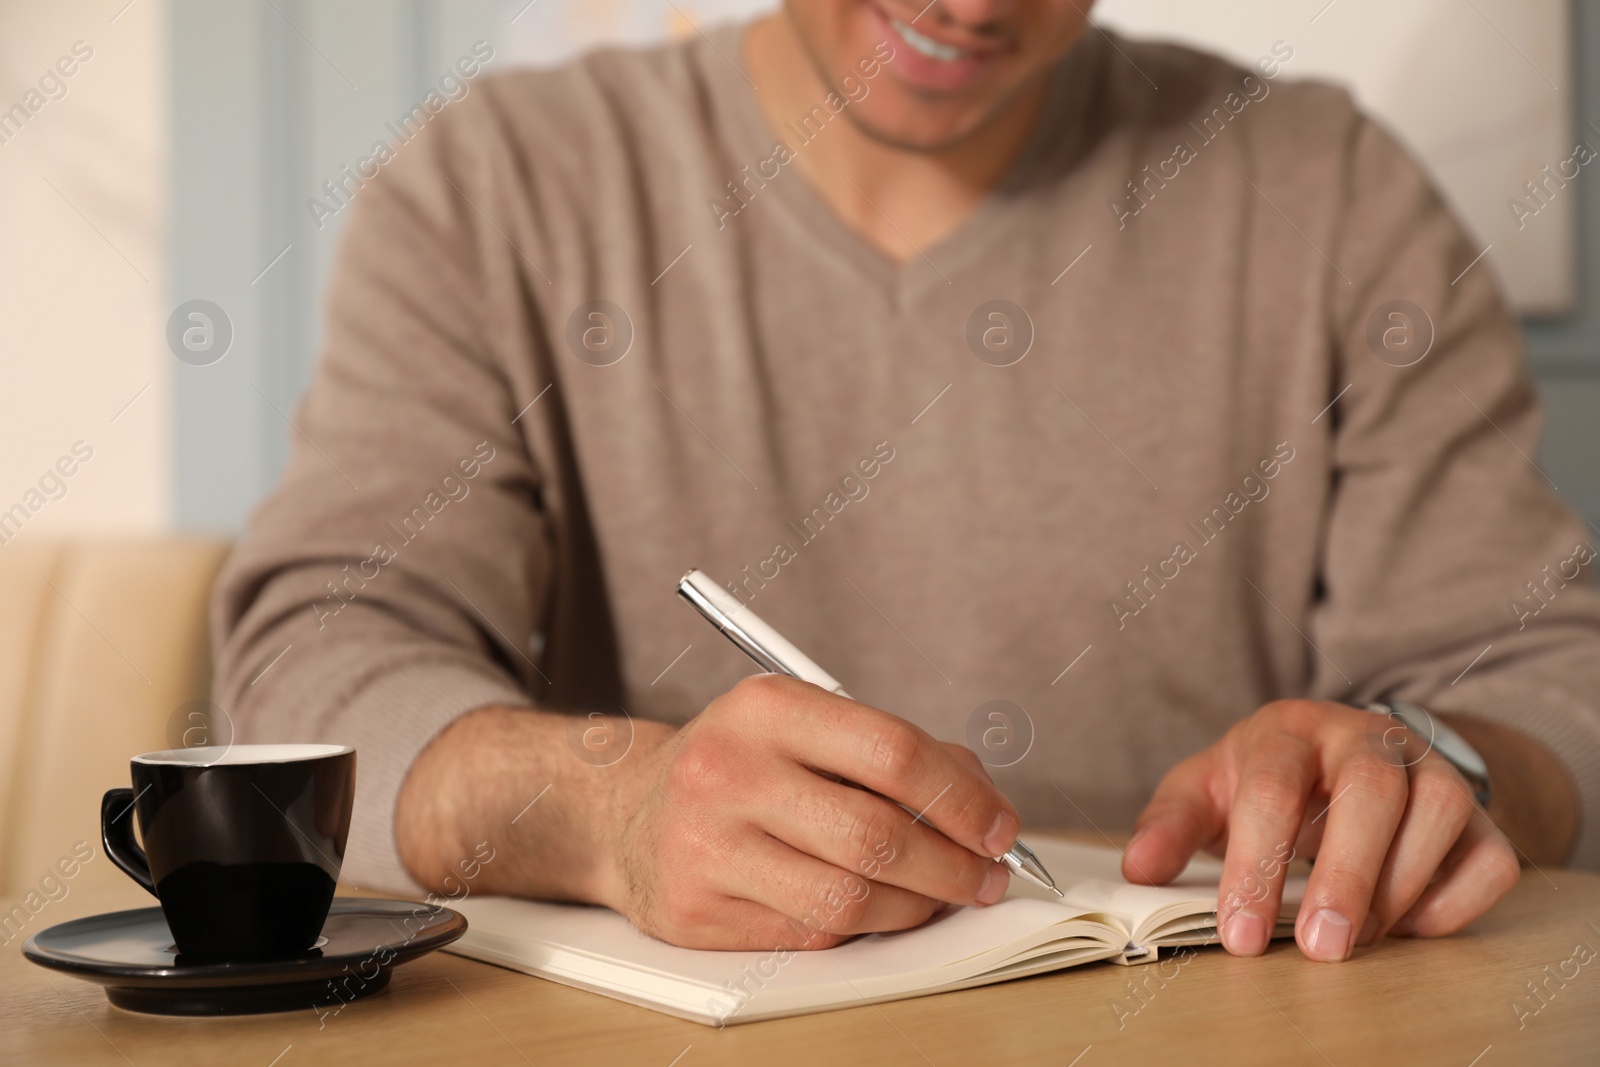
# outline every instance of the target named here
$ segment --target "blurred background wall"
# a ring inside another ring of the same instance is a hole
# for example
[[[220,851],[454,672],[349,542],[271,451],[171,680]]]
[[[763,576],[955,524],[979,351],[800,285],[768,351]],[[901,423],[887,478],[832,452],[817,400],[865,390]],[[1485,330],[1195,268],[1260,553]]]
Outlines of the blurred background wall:
[[[307,204],[360,158],[477,46],[494,50],[484,72],[554,62],[601,43],[646,44],[770,7],[766,0],[0,0],[0,109],[0,223],[0,510],[22,498],[77,441],[94,450],[60,495],[34,514],[23,534],[86,530],[238,532],[254,502],[273,484],[294,432],[288,421],[316,356],[321,296],[345,213],[317,215]],[[1565,160],[1580,139],[1600,148],[1600,5],[1559,0],[1100,0],[1096,18],[1127,33],[1195,42],[1248,61],[1281,38],[1297,49],[1287,74],[1340,79],[1422,155],[1487,252],[1476,269],[1494,270],[1523,313],[1530,356],[1550,413],[1540,464],[1578,507],[1600,523],[1600,180],[1587,169],[1520,230],[1506,203],[1545,165]]]
[[[168,29],[164,5],[46,3],[0,0],[0,512],[38,491],[47,503],[31,514],[21,537],[72,530],[156,530],[173,522],[170,357],[161,342],[167,291]],[[93,456],[56,490],[52,480],[40,491],[39,480],[79,441]]]

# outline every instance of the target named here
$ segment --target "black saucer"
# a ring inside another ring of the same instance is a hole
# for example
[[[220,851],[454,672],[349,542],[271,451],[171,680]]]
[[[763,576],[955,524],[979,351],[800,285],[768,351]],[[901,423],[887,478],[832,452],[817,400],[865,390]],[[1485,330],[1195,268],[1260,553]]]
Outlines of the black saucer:
[[[22,947],[25,956],[37,964],[104,985],[111,1004],[133,1011],[172,1015],[227,1015],[335,1007],[382,990],[388,983],[392,968],[458,939],[468,927],[465,918],[453,910],[400,901],[360,898],[335,898],[316,948],[292,958],[258,962],[185,962],[178,954],[160,907],[103,914],[58,924],[30,936]]]

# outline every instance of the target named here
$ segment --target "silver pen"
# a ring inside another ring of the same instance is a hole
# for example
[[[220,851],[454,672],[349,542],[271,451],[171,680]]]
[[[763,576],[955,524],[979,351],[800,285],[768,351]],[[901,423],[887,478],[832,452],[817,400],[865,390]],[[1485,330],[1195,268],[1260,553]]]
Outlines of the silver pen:
[[[692,570],[679,581],[677,593],[764,670],[810,682],[836,695],[850,699],[841,684],[748,608],[701,571]],[[1019,839],[1008,852],[994,858],[1015,872],[1062,897],[1055,881],[1032,850]]]

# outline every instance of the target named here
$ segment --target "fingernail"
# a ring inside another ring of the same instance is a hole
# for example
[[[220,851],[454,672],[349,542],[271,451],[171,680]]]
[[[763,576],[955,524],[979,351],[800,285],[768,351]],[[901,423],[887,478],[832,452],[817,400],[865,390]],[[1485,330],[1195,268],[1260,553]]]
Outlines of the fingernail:
[[[1009,871],[1004,865],[998,863],[992,864],[986,875],[982,886],[977,897],[979,903],[985,905],[992,905],[1002,899],[1008,887],[1009,881]]]
[[[1369,913],[1362,927],[1357,939],[1356,944],[1361,947],[1365,947],[1369,945],[1375,940],[1379,926],[1379,920],[1375,914]]]
[[[1407,915],[1392,925],[1389,932],[1391,936],[1410,937],[1416,935],[1416,927],[1414,921]]]
[[[1312,956],[1325,962],[1340,962],[1349,955],[1352,933],[1352,924],[1347,918],[1332,909],[1322,908],[1312,916],[1305,929],[1305,947]]]
[[[1223,932],[1224,945],[1230,953],[1243,956],[1254,956],[1263,952],[1268,942],[1268,931],[1264,919],[1250,912],[1241,910],[1235,912],[1227,919]]]
[[[992,857],[1000,856],[1010,849],[1015,842],[1020,826],[1016,817],[1007,811],[1002,811],[995,819],[984,839],[983,846],[986,854]]]

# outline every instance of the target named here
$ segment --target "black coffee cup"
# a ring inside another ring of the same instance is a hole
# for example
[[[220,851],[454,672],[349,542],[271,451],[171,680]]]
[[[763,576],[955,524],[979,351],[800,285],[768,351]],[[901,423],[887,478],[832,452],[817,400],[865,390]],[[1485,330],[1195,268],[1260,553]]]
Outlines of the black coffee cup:
[[[354,799],[355,751],[347,746],[306,744],[202,747],[147,753],[131,759],[132,789],[110,789],[102,801],[102,837],[106,853],[122,870],[158,898],[183,962],[262,960],[294,956],[313,949],[329,911],[342,864]],[[132,812],[136,812],[143,849],[134,840]]]

